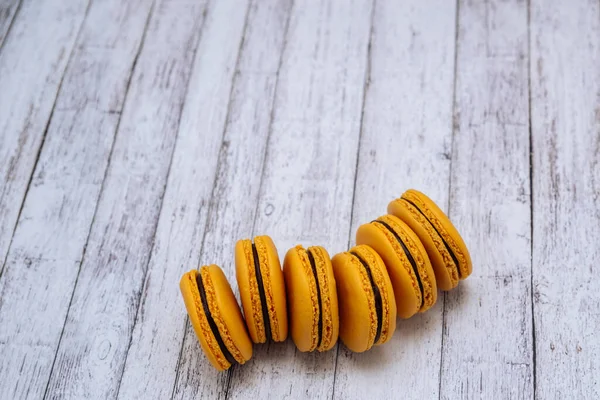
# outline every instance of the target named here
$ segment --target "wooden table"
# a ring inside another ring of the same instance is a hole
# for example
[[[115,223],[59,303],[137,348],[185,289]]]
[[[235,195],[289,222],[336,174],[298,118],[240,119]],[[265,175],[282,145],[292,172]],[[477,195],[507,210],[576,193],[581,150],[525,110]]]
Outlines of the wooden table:
[[[158,0],[0,0],[0,399],[45,398],[156,399],[237,398],[368,398],[599,399],[600,390],[600,261],[600,3],[596,0],[421,1]],[[446,210],[470,246],[475,273],[456,289],[441,296],[433,310],[401,322],[391,342],[362,354],[352,354],[341,344],[325,354],[298,353],[292,343],[256,346],[253,360],[226,373],[216,373],[206,360],[188,323],[177,283],[183,272],[211,262],[221,265],[234,286],[233,245],[238,239],[266,233],[273,237],[281,255],[294,244],[324,245],[332,255],[351,247],[357,226],[385,213],[387,203],[411,186],[426,192]]]

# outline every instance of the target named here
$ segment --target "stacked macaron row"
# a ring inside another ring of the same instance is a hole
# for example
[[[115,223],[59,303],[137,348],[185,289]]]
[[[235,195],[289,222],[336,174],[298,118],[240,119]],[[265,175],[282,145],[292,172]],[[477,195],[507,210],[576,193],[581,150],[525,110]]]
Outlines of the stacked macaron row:
[[[409,190],[388,205],[388,214],[360,226],[356,235],[356,246],[331,258],[323,247],[316,246],[305,248],[299,245],[287,251],[282,269],[275,244],[267,235],[238,241],[235,247],[236,276],[243,310],[243,316],[230,285],[219,266],[212,265],[188,272],[181,279],[180,286],[191,323],[210,362],[219,370],[225,370],[234,364],[243,364],[252,357],[252,343],[279,342],[286,340],[289,328],[292,339],[300,351],[325,351],[331,349],[339,338],[352,351],[361,352],[388,341],[395,331],[397,317],[406,319],[433,306],[437,299],[437,289],[450,290],[471,274],[472,268],[469,253],[461,237],[446,215],[425,195],[415,190]]]

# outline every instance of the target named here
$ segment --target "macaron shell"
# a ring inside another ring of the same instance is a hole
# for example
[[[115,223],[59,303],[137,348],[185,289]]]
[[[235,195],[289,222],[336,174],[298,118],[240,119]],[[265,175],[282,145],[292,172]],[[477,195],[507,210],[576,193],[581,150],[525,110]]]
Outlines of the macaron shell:
[[[265,288],[265,294],[267,298],[273,341],[278,342],[285,341],[288,334],[287,305],[285,285],[281,266],[276,247],[270,237],[265,235],[255,237],[254,240],[259,256],[261,264],[261,271]],[[265,269],[265,255],[267,264]]]
[[[193,270],[183,275],[180,281],[180,288],[189,317],[192,326],[203,350],[206,356],[213,366],[219,371],[223,371],[229,368],[230,364],[220,350],[218,343],[211,331],[203,311],[200,295],[197,287],[196,278],[198,271]]]
[[[373,278],[379,289],[382,300],[382,326],[380,338],[375,344],[382,344],[390,340],[395,330],[396,326],[397,308],[392,284],[384,262],[378,253],[371,247],[367,245],[358,245],[349,250],[358,254],[361,258],[367,262],[370,267]]]
[[[437,302],[437,285],[434,271],[425,248],[414,231],[406,224],[398,218],[389,214],[378,218],[379,219],[389,224],[401,238],[407,249],[410,253],[417,266],[423,289],[424,300],[419,312],[425,312]]]
[[[338,294],[340,326],[339,337],[348,349],[355,352],[363,352],[372,347],[374,338],[371,306],[368,298],[369,294],[364,292],[361,275],[358,272],[358,266],[354,264],[353,257],[346,253],[340,253],[333,257],[332,262]]]
[[[418,312],[420,304],[420,294],[418,287],[415,291],[411,278],[398,258],[395,250],[390,242],[383,232],[371,222],[360,226],[356,234],[356,243],[371,246],[383,259],[392,283],[397,310],[397,315],[404,319],[409,318]]]
[[[458,282],[458,277],[457,273],[452,271],[453,265],[448,266],[444,260],[443,256],[438,250],[436,244],[432,238],[436,235],[432,228],[428,226],[426,222],[418,220],[402,201],[398,200],[394,200],[388,206],[388,213],[396,216],[408,225],[416,233],[426,250],[432,264],[434,271],[438,288],[445,291],[450,290],[457,286]]]
[[[316,347],[318,338],[318,303],[316,283],[312,272],[304,259],[303,254],[306,250],[300,246],[289,249],[284,259],[283,271],[286,285],[287,299],[289,311],[289,327],[292,339],[299,350],[303,352],[313,351]]]
[[[395,215],[408,225],[417,235],[426,249],[435,273],[438,288],[447,291],[457,286],[459,279],[456,265],[446,249],[442,238],[430,223],[428,218],[434,219],[438,230],[445,235],[445,239],[451,245],[456,256],[459,260],[462,275],[461,279],[465,279],[473,271],[469,253],[462,239],[445,214],[425,195],[415,190],[410,190],[402,194],[419,206],[428,217],[426,218],[418,211],[401,198],[391,201],[388,206],[388,213]]]
[[[396,307],[392,285],[383,262],[377,253],[370,247],[363,245],[357,246],[350,250],[357,253],[369,265],[374,280],[380,292],[382,300],[382,325],[381,334],[378,342],[374,343],[378,323],[375,306],[373,291],[364,267],[359,260],[348,252],[337,254],[332,260],[338,295],[340,323],[339,337],[349,349],[356,352],[362,352],[368,350],[375,344],[383,344],[391,338],[396,328]]]
[[[460,280],[466,279],[472,272],[472,261],[467,247],[462,237],[447,215],[440,209],[436,203],[423,193],[413,189],[409,189],[403,195],[413,200],[417,199],[424,205],[426,209],[430,211],[446,233],[448,237],[445,238],[452,247],[460,264],[461,272]]]
[[[252,243],[249,239],[238,240],[235,246],[235,254],[236,276],[244,315],[249,335],[254,343],[263,343],[267,340],[263,322],[262,312],[253,262]]]
[[[291,249],[286,253],[283,270],[285,279],[288,304],[290,330],[292,338],[298,349],[303,352],[314,351],[326,351],[332,348],[337,341],[339,334],[339,319],[336,283],[329,255],[323,247],[316,246],[305,249],[300,245]],[[319,346],[319,303],[317,283],[321,294],[322,336],[321,343]],[[308,256],[309,249],[313,256],[318,277],[318,283],[315,278]]]
[[[313,255],[317,268],[322,296],[323,312],[323,336],[321,345],[316,349],[319,351],[326,351],[331,349],[337,341],[339,334],[339,309],[335,277],[330,257],[326,249],[320,246],[314,246],[309,248]]]
[[[227,347],[238,363],[243,364],[252,357],[252,343],[248,335],[243,317],[231,287],[222,270],[214,264],[206,268],[213,286],[216,311],[211,304],[210,310],[221,334],[221,336]],[[211,287],[205,279],[207,290]]]
[[[424,312],[433,306],[437,300],[437,285],[433,269],[425,249],[416,234],[411,230],[409,226],[393,215],[384,215],[373,222],[360,226],[357,232],[356,244],[368,244],[381,256],[387,268],[394,290],[399,317],[406,319],[418,312]],[[416,274],[413,266],[395,235],[400,237],[404,246],[411,256],[415,264],[418,274]],[[393,229],[394,233],[390,232],[382,223]],[[423,297],[421,293],[421,285],[423,289]]]

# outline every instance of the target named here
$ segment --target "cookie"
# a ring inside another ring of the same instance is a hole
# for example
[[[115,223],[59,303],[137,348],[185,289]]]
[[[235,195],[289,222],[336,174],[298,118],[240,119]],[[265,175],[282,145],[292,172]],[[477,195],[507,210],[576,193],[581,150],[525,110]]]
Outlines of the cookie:
[[[438,287],[443,290],[449,290],[457,286],[459,281],[467,278],[472,272],[472,264],[469,252],[462,238],[447,216],[434,202],[421,192],[412,189],[407,191],[399,198],[389,203],[388,208],[388,213],[395,215],[409,226],[417,235],[423,244],[430,258],[435,274]]]
[[[264,343],[268,341],[282,342],[287,339],[288,331],[285,284],[277,251],[270,237],[266,236],[256,236],[253,241],[244,239],[237,242],[235,248],[236,276],[248,331],[253,343]]]
[[[290,330],[292,339],[300,351],[305,352],[317,350],[321,352],[331,349],[337,341],[339,332],[339,324],[338,303],[336,283],[330,258],[326,250],[319,246],[310,247],[306,249],[299,245],[287,251],[284,261],[283,270],[286,286]]]
[[[241,311],[230,286],[222,270],[217,265],[204,266],[199,270],[192,270],[183,275],[180,281],[180,288],[191,324],[207,357],[214,367],[221,371],[226,370],[236,363],[243,364],[252,357],[252,343],[248,335]]]

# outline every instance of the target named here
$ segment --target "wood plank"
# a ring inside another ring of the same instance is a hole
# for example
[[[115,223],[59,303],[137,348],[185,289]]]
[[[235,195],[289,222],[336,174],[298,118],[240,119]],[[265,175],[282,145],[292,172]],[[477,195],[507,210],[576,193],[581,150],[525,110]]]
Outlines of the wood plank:
[[[370,74],[365,103],[349,246],[353,245],[358,226],[386,213],[387,203],[413,186],[427,193],[445,209],[448,203],[453,101],[455,29],[455,5],[442,0],[423,2],[418,0],[402,2],[379,0],[375,4],[371,43]],[[394,398],[401,392],[408,398],[438,398],[439,382],[443,295],[435,307],[408,320],[398,320],[397,330],[390,343],[376,347],[362,354],[351,353],[344,345],[339,347],[334,393],[334,398]]]
[[[186,314],[179,289],[178,280],[184,272],[196,267],[205,246],[201,246],[208,213],[211,208],[211,198],[220,152],[227,148],[222,146],[223,134],[230,110],[229,102],[249,3],[229,0],[212,2],[208,8],[181,122],[181,126],[164,200],[135,327],[118,396],[123,399],[154,397],[164,399],[171,398],[177,377],[176,373],[186,326]],[[220,379],[225,375],[217,373],[201,355],[202,365],[196,370],[196,364],[190,374],[201,374],[202,379],[186,389],[208,393],[218,390]],[[255,56],[269,49],[262,46],[269,42],[261,38],[263,45],[254,42],[249,49]],[[183,358],[202,353],[193,332],[190,337],[195,344]],[[209,262],[220,263],[223,259],[216,257]]]
[[[531,4],[531,109],[533,160],[533,287],[536,357],[536,398],[600,399],[598,380],[600,368],[600,342],[597,335],[600,330],[600,284],[597,278],[597,267],[600,262],[599,242],[600,238],[600,90],[600,5],[599,1],[545,2],[534,0]]]
[[[528,48],[527,5],[522,0],[481,2],[461,1],[459,5],[456,73],[455,126],[451,176],[450,217],[463,235],[471,253],[474,265],[472,276],[446,295],[442,352],[442,369],[439,398],[500,398],[529,399],[533,397],[533,356],[530,283],[531,279],[531,260],[528,83]]]
[[[267,234],[272,236],[282,259],[286,251],[296,244],[325,246],[332,254],[346,249],[350,219],[365,75],[367,68],[367,53],[371,16],[372,1],[323,1],[310,3],[300,2],[294,4],[276,93],[273,119],[252,235]],[[255,357],[244,366],[233,370],[226,396],[234,398],[330,398],[332,394],[336,351],[317,353],[297,353],[292,340],[283,343],[255,346]]]
[[[2,0],[0,3],[0,52],[2,51],[2,47],[4,42],[13,23],[21,3],[21,0]]]
[[[0,287],[0,387],[5,388],[1,392],[14,398],[29,397],[36,398],[44,395],[95,211],[133,66],[139,49],[152,1],[145,0],[137,1],[134,8],[117,0],[96,3],[91,7],[60,90],[40,155],[7,258],[7,265]]]
[[[10,36],[5,39],[0,56],[0,121],[0,199],[0,279],[3,270],[10,243],[33,171],[66,66],[85,15],[88,0],[81,0],[66,2],[55,0],[24,0],[18,18],[13,23]]]
[[[62,336],[47,391],[47,398],[111,398],[116,396],[138,308],[139,299],[150,254],[182,111],[202,22],[203,4],[194,1],[166,0],[156,4],[148,26],[143,48],[136,64],[109,166]]]
[[[229,108],[227,124],[219,158],[218,173],[213,191],[204,200],[210,199],[206,228],[201,253],[195,252],[194,263],[200,260],[200,264],[216,263],[222,266],[233,288],[237,290],[233,260],[233,251],[235,243],[238,239],[251,236],[259,189],[260,180],[271,119],[274,96],[277,84],[279,68],[291,10],[291,1],[270,0],[257,2],[250,7]],[[196,335],[187,323],[174,392],[174,398],[225,397],[229,374],[216,372],[201,352]],[[183,311],[179,293],[177,293],[176,308]],[[223,18],[232,19],[228,14]],[[183,325],[177,324],[177,329]]]

